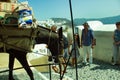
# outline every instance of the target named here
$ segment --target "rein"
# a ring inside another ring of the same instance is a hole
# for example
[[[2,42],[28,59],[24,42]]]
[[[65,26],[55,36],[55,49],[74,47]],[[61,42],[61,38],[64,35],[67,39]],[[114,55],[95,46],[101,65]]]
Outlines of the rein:
[[[48,42],[47,46],[49,46],[50,42],[50,38],[51,36],[52,30],[50,30],[49,39],[48,37]]]

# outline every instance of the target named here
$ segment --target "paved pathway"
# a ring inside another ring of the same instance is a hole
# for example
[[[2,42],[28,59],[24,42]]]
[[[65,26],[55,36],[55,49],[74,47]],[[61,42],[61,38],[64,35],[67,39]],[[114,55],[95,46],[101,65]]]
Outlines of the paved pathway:
[[[78,80],[120,80],[120,65],[116,66],[113,66],[110,64],[99,61],[95,61],[93,62],[95,63],[90,66],[85,66],[80,63],[78,65],[78,70],[77,68],[78,72]],[[66,79],[62,79],[65,80],[76,80],[76,72],[75,68],[68,66],[67,69],[67,73],[65,73],[65,76],[69,77]],[[38,73],[36,70],[32,69],[34,73],[35,80],[43,80],[47,79],[45,80],[50,80],[49,77],[50,79],[49,73]],[[21,78],[22,76],[22,80],[29,80],[29,77],[25,75],[27,75],[25,71],[21,72],[22,73],[18,72],[15,72],[14,74],[15,80],[21,80]],[[8,73],[6,72],[4,73],[0,73],[0,80],[8,80]],[[52,80],[60,80],[59,77],[60,76],[52,71],[51,74],[52,72]],[[0,71],[2,70],[4,69],[0,69]],[[70,79],[71,78],[73,79]]]

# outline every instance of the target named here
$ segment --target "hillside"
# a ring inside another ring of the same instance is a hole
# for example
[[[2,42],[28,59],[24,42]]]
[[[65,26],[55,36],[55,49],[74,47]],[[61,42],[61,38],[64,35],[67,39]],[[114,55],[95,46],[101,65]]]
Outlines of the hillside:
[[[84,22],[89,21],[99,20],[100,21],[104,24],[114,24],[119,21],[120,21],[120,15],[116,16],[109,17],[101,18],[95,18],[91,19],[83,18],[78,18],[74,19],[74,23],[77,25],[82,25]]]
[[[82,25],[84,22],[89,21],[97,21],[95,20],[99,21],[98,20],[102,22],[104,24],[114,24],[119,21],[120,21],[120,15],[116,16],[114,16],[101,18],[75,18],[74,20],[74,24],[75,26],[80,25]],[[65,25],[71,26],[71,21],[69,19],[65,18],[51,18],[54,22],[61,23]]]

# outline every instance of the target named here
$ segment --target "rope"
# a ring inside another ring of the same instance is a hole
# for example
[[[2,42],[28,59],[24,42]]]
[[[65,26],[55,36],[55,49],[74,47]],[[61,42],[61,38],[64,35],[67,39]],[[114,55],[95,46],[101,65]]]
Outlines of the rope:
[[[26,7],[24,4],[23,4],[18,0],[18,4],[19,2],[22,6]],[[30,8],[27,4],[27,8],[29,8],[30,11]]]
[[[0,42],[1,42],[8,45],[22,50],[23,51],[27,52],[31,52],[32,51],[19,47],[12,44],[8,44],[7,42],[1,41]],[[32,52],[40,55],[48,56],[50,55],[48,55],[42,54],[37,52]]]
[[[73,34],[74,44],[74,49],[76,48],[75,43],[74,30],[73,17],[72,9],[72,5],[71,0],[69,0],[69,4],[71,17],[71,21]],[[75,63],[76,75],[76,80],[78,80],[78,75],[77,64],[76,51],[76,49],[75,52]],[[63,78],[64,74],[61,76],[61,80]],[[69,58],[70,60],[70,55]],[[67,63],[68,65],[68,62]],[[66,65],[66,67],[67,67],[67,66]]]
[[[47,64],[43,64],[35,65],[28,66],[31,67],[36,67],[43,66],[54,65],[58,65],[60,63],[51,63]],[[8,69],[9,70],[4,70],[0,71],[0,73],[8,72],[10,70]],[[14,68],[13,70],[23,69],[23,67],[16,67],[18,68]],[[61,64],[65,64],[67,63],[63,63]]]

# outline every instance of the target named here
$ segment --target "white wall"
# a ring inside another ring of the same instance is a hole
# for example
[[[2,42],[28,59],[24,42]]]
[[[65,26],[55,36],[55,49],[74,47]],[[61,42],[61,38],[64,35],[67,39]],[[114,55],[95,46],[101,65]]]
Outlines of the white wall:
[[[96,45],[94,49],[93,50],[93,57],[99,60],[106,61],[104,62],[109,62],[110,63],[112,58],[113,50],[112,52],[113,41],[112,37],[113,35],[113,31],[114,31],[116,27],[115,24],[102,24],[101,22],[97,21],[89,21],[88,23],[93,30],[94,32],[95,38],[96,36]],[[82,31],[83,27],[81,24],[80,26],[76,26],[79,28],[79,34],[81,34],[81,29]],[[82,60],[83,56],[83,52],[82,48],[80,48],[80,52],[81,58],[80,60]],[[72,33],[70,32],[69,31],[70,34],[69,35]]]

